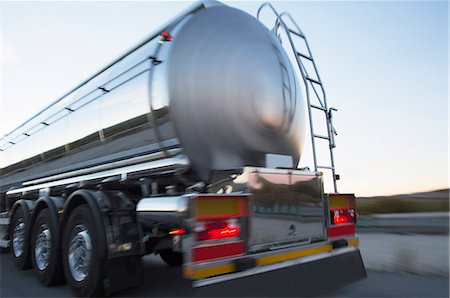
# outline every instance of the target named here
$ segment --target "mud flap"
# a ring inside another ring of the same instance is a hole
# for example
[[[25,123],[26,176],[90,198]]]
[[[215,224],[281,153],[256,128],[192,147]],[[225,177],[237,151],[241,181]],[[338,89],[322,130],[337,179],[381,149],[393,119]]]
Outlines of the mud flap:
[[[139,286],[142,283],[144,274],[140,255],[135,256],[119,257],[106,260],[105,265],[105,278],[103,284],[106,296],[109,296],[118,291],[135,287]]]
[[[240,296],[244,297],[251,296],[276,297],[291,296],[294,292],[298,297],[307,296],[321,296],[361,279],[366,278],[366,271],[359,250],[358,250],[314,261],[250,276],[234,279],[211,285],[201,287],[193,289],[196,295],[213,297],[220,293],[225,296],[230,294],[230,288]]]

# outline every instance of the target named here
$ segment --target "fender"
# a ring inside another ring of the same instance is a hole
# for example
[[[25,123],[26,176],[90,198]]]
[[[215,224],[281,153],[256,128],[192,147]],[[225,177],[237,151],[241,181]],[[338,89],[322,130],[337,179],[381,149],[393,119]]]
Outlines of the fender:
[[[12,216],[15,212],[17,208],[22,207],[25,212],[26,219],[28,222],[30,215],[31,211],[32,211],[35,204],[35,202],[30,200],[22,199],[20,199],[16,201],[9,212],[10,216]]]
[[[103,218],[106,214],[107,210],[101,207],[105,204],[101,204],[101,200],[94,190],[81,189],[74,192],[69,196],[64,205],[61,220],[60,239],[62,239],[65,227],[73,209],[82,204],[87,204],[92,213],[94,220],[95,225],[99,235],[100,247],[103,247],[102,255],[106,257],[107,255],[106,236],[106,232]],[[64,242],[61,247],[65,245]]]
[[[108,212],[108,221],[104,224],[107,232],[108,250],[109,258],[112,258],[125,255],[141,255],[144,251],[144,246],[142,241],[143,235],[142,229],[136,218],[136,207],[131,198],[124,191],[107,190],[97,192],[98,196],[102,199],[101,202],[105,204],[104,207]]]
[[[69,217],[72,210],[79,205],[84,204],[88,204],[90,209],[93,214],[96,227],[102,235],[101,238],[106,248],[105,253],[108,258],[117,257],[123,255],[139,255],[143,253],[143,245],[141,241],[142,231],[135,218],[135,206],[131,199],[122,191],[114,191],[110,190],[98,191],[82,189],[78,190],[71,194],[64,205],[63,214],[61,222],[61,233],[63,233],[66,222]],[[131,244],[131,249],[125,249],[130,247]]]
[[[25,237],[24,254],[29,261],[30,259],[30,242],[29,242],[31,230],[31,223],[30,219],[31,211],[32,211],[35,204],[35,202],[30,200],[22,199],[18,199],[14,204],[9,212],[9,215],[11,220],[18,208],[22,208],[24,212],[24,220],[26,229],[25,232]],[[31,262],[30,264],[23,268],[30,268],[27,266],[31,266]],[[9,225],[9,229],[11,229],[11,225]],[[8,234],[12,231],[8,230]]]
[[[61,236],[72,210],[76,207],[82,204],[88,204],[93,215],[97,231],[99,231],[99,238],[100,244],[104,249],[100,258],[105,258],[105,274],[103,283],[104,289],[107,296],[117,291],[139,285],[143,279],[143,272],[141,260],[141,256],[143,253],[142,230],[136,219],[135,212],[135,205],[128,195],[122,191],[114,191],[110,190],[98,191],[82,189],[78,190],[71,194],[64,205],[61,228]]]
[[[25,239],[29,239],[29,236],[31,229],[32,222],[30,217],[35,204],[35,202],[30,200],[22,199],[20,199],[15,202],[13,206],[9,212],[10,218],[11,218],[19,207],[23,209],[24,211],[24,219],[26,228]],[[28,251],[28,244],[26,248]]]
[[[45,196],[47,197],[42,197],[37,200],[31,213],[30,218],[30,233],[35,222],[35,220],[38,214],[41,210],[46,208],[49,209],[52,221],[56,222],[56,235],[55,235],[58,239],[58,244],[60,237],[60,227],[59,223],[60,217],[58,211],[62,209],[64,204],[64,199],[60,197],[51,197]]]

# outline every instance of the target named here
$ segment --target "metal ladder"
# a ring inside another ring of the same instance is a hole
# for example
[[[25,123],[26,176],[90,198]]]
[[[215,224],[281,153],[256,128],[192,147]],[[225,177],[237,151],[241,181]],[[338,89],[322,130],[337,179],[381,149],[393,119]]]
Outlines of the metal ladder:
[[[335,167],[333,150],[336,146],[334,136],[337,135],[332,122],[332,117],[333,111],[338,111],[333,107],[328,108],[324,86],[319,74],[317,67],[307,40],[304,34],[290,14],[286,12],[279,14],[270,3],[264,3],[259,8],[257,14],[257,19],[262,23],[260,19],[260,13],[264,8],[268,8],[276,16],[274,27],[270,30],[281,41],[278,30],[281,28],[285,33],[288,39],[304,82],[308,110],[313,159],[315,173],[320,169],[325,170],[330,170],[332,174],[334,192],[337,193],[337,180],[339,180],[339,175],[336,174]],[[323,139],[328,141],[330,158],[331,165],[318,164],[318,160],[316,148],[316,139]],[[326,121],[327,135],[321,135],[314,132],[313,109],[322,111]],[[300,39],[304,44],[306,48],[306,53],[299,52],[296,47],[293,39]],[[304,61],[308,61],[313,65],[312,73],[308,73]],[[293,29],[287,26],[284,19],[286,19],[293,25]]]

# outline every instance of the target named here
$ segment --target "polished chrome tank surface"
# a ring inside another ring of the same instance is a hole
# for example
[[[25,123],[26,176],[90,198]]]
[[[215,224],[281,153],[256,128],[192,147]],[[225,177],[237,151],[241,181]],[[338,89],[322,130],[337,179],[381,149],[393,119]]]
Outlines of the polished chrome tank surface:
[[[284,245],[298,244],[300,242],[309,243],[321,240],[326,238],[325,224],[325,217],[323,199],[322,176],[313,172],[296,170],[272,169],[246,167],[241,174],[236,176],[234,180],[229,182],[230,190],[234,192],[251,193],[250,207],[248,248],[252,251],[276,249]]]
[[[177,32],[170,50],[168,78],[168,89],[171,115],[182,144],[194,167],[203,179],[207,180],[211,170],[228,169],[251,165],[256,166],[265,166],[265,153],[273,153],[293,156],[294,164],[298,164],[304,137],[304,105],[293,69],[280,43],[272,33],[253,17],[242,11],[226,6],[216,6],[199,12],[193,17]]]
[[[278,39],[261,23],[245,12],[223,5],[216,4],[199,7],[172,21],[163,30],[174,39],[166,41],[159,31],[150,39],[81,85],[1,140],[0,190],[5,191],[28,181],[52,181],[70,177],[88,168],[92,172],[110,165],[115,167],[134,164],[137,157],[163,155],[162,159],[172,158],[171,149],[187,156],[196,176],[209,183],[214,171],[249,166],[266,166],[266,153],[292,156],[295,165],[299,162],[304,136],[304,104],[292,66]]]

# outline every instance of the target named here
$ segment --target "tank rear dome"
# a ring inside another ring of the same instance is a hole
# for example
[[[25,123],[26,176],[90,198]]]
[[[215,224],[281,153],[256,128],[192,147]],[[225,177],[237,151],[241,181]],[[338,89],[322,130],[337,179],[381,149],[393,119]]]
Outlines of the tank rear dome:
[[[184,149],[194,168],[203,179],[208,179],[211,170],[218,170],[236,168],[244,166],[265,166],[266,153],[289,155],[293,157],[294,165],[298,163],[303,146],[305,122],[304,106],[297,80],[290,62],[279,41],[256,19],[244,12],[227,6],[213,6],[195,14],[178,29],[169,53],[167,78],[171,117]]]

